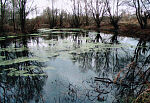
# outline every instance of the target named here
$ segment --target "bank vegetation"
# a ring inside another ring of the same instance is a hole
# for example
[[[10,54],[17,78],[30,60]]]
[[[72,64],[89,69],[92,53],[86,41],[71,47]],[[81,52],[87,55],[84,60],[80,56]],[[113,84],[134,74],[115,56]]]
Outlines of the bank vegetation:
[[[49,4],[50,6],[46,8],[40,16],[37,15],[35,18],[30,19],[28,18],[29,14],[33,13],[33,12],[37,14],[38,10],[37,6],[33,6],[34,2],[36,2],[37,1],[27,0],[1,0],[0,3],[0,33],[2,34],[13,33],[32,33],[37,31],[37,29],[42,28],[82,28],[90,30],[100,30],[101,32],[105,32],[110,33],[117,30],[122,35],[144,37],[150,34],[150,1],[148,0],[94,0],[71,0],[72,6],[70,7],[72,7],[70,12],[63,10],[61,10],[57,9],[54,0],[51,0],[51,4]]]

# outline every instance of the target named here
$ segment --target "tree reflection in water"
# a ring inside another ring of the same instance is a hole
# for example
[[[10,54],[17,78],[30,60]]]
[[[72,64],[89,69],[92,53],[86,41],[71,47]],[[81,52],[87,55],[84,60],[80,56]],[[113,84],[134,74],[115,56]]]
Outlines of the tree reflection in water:
[[[45,75],[41,76],[29,76],[11,76],[7,75],[11,72],[11,69],[10,68],[22,71],[26,71],[30,74],[39,74],[44,73],[42,69],[41,70],[40,67],[44,66],[43,64],[38,62],[32,61],[28,61],[26,62],[18,63],[10,65],[0,66],[0,73],[3,73],[3,75],[0,75],[0,103],[27,103],[32,100],[33,101],[34,101],[37,103],[41,101],[42,102],[44,102],[44,99],[42,95],[42,90],[45,83],[47,77]],[[27,51],[29,50],[24,50],[22,51],[8,51],[1,51],[1,55],[4,56],[6,56],[5,60],[11,60],[15,59],[19,57],[29,57],[33,55]],[[16,40],[14,41],[15,47],[16,48],[22,47],[26,47],[27,49],[27,38],[25,38],[21,40],[23,42],[16,42]],[[0,43],[1,44],[1,48],[6,48],[10,46],[8,45],[12,45],[12,40],[9,44],[7,40],[7,43],[3,42],[4,43]],[[29,66],[35,66],[39,67],[39,68],[33,69],[28,69]]]
[[[123,102],[124,103],[129,103],[135,101],[136,103],[139,99],[137,98],[141,93],[149,88],[150,73],[150,69],[149,65],[150,61],[150,54],[149,50],[150,48],[150,42],[148,41],[143,41],[140,39],[133,53],[129,53],[127,48],[123,48],[123,47],[118,49],[116,48],[106,48],[106,50],[98,52],[90,52],[82,53],[79,55],[74,53],[74,58],[72,58],[72,59],[74,63],[76,62],[80,64],[80,68],[82,72],[85,72],[89,70],[95,71],[99,76],[91,79],[83,81],[84,87],[81,88],[69,83],[63,84],[66,89],[68,89],[67,93],[65,93],[65,100],[69,100],[73,102],[80,102],[85,101],[88,103],[87,101],[91,102],[102,101],[117,103]],[[119,43],[118,39],[117,38],[118,34],[113,35],[110,41],[110,42],[101,39],[101,38],[100,34],[97,34],[96,39],[95,37],[96,42],[101,42],[110,44],[114,44]],[[61,81],[56,81],[59,82],[61,85]],[[110,101],[108,100],[111,99]]]
[[[61,80],[56,80],[52,83],[54,88],[57,85],[61,87],[60,94],[53,98],[55,100],[49,100],[55,103],[86,103],[105,102],[103,101],[117,103],[123,102],[124,103],[129,103],[133,101],[137,101],[141,98],[140,96],[142,92],[148,90],[149,85],[150,67],[149,69],[150,57],[150,51],[149,53],[150,45],[150,41],[145,41],[139,40],[139,41],[135,49],[130,47],[112,48],[104,48],[99,51],[90,50],[90,51],[78,54],[76,53],[72,53],[73,58],[71,58],[73,63],[79,63],[80,71],[85,73],[90,70],[95,72],[98,76],[88,79],[84,80],[81,87],[74,84],[70,82],[65,82]],[[10,71],[5,69],[14,68],[18,70],[24,70],[31,74],[41,74],[45,72],[41,68],[45,66],[44,63],[37,62],[33,61],[25,61],[27,62],[17,63],[10,65],[0,66],[0,73],[3,73],[3,75],[0,75],[0,99],[2,103],[17,102],[15,103],[41,102],[45,103],[46,101],[44,97],[43,88],[45,84],[47,76],[13,76],[11,77],[7,75]],[[88,40],[83,40],[79,37],[86,37],[90,35],[82,34],[76,34],[72,36],[68,35],[69,34],[57,36],[48,36],[46,39],[50,40],[54,38],[57,42],[60,38],[62,40],[71,39],[73,41],[75,48],[78,48],[82,43],[89,42]],[[98,32],[90,42],[95,43],[111,44],[114,45],[120,43],[117,31],[112,37],[107,38],[103,38],[99,32]],[[12,60],[21,57],[32,57],[33,54],[27,50],[12,52],[5,51],[1,51],[1,56],[6,56],[5,60]],[[28,48],[28,38],[24,38],[19,42],[14,40],[15,48],[24,47]],[[12,43],[6,43],[1,43],[1,48],[6,48]],[[35,66],[37,69],[28,69],[29,66]],[[38,38],[34,38],[35,41],[39,44]],[[49,44],[49,46],[55,46],[50,44]],[[139,95],[139,99],[137,98]]]

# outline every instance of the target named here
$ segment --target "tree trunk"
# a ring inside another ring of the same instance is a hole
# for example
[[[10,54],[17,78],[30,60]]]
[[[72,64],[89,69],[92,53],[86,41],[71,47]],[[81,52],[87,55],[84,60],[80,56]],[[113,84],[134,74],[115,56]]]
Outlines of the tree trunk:
[[[25,15],[26,11],[25,12],[26,7],[25,9],[26,1],[24,0],[22,1],[21,1],[20,14],[20,18],[21,28],[21,32],[24,33],[25,33],[25,29],[26,17],[26,13]]]
[[[13,22],[13,26],[14,32],[16,31],[16,27],[15,20],[15,2],[13,0],[13,17],[12,18]]]
[[[1,1],[1,17],[0,28],[0,32],[4,32],[4,23],[5,11],[5,3],[3,4],[2,0]]]

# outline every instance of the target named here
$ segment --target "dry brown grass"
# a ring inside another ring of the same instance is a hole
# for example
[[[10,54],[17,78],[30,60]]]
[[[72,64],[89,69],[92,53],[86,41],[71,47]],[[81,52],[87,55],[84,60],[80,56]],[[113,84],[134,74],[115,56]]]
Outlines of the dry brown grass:
[[[150,89],[148,89],[142,93],[138,96],[134,102],[135,103],[150,103]]]

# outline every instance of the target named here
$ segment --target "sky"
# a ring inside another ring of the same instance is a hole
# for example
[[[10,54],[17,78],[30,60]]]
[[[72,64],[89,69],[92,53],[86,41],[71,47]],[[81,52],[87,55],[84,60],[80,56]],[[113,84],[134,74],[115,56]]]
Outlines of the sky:
[[[51,4],[51,0],[34,0],[33,5],[31,1],[29,4],[31,5],[31,3],[33,8],[35,5],[36,5],[38,13],[38,15],[41,15],[44,9],[48,8],[46,7],[51,7],[52,3]],[[69,12],[71,9],[72,11],[71,2],[68,2],[71,0],[54,0],[56,1],[54,5],[55,8],[67,10]],[[28,18],[32,18],[36,17],[36,13],[34,12],[33,12],[29,14],[28,17]]]
[[[37,10],[38,11],[36,16],[36,12],[33,12],[31,13],[26,17],[30,19],[40,15],[44,12],[42,11],[48,7],[52,8],[51,7],[52,3],[51,2],[52,0],[34,0],[33,4],[32,5],[32,0],[29,0],[29,6],[31,3],[33,8],[36,4]],[[72,8],[73,4],[72,4],[71,0],[54,0],[55,1],[54,6],[54,8],[61,9],[63,9],[67,12],[72,12]],[[130,10],[132,9],[129,10],[129,7],[127,10],[126,6],[124,9],[123,5],[121,8],[125,10],[132,11]]]

